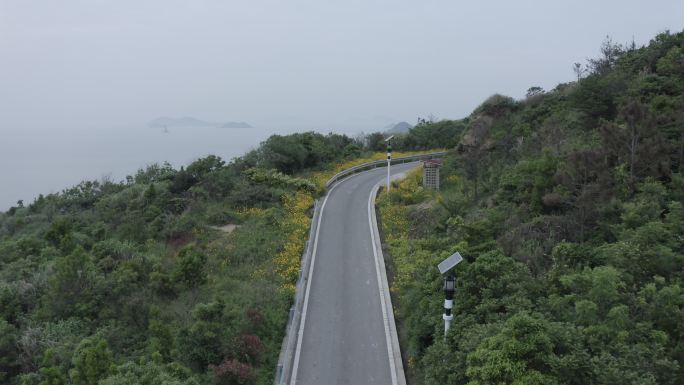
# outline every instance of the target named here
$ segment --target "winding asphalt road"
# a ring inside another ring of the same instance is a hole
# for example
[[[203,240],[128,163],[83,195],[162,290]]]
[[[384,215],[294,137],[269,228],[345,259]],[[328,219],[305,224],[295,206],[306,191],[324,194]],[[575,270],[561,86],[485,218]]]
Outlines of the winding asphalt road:
[[[309,286],[306,293],[301,327],[295,355],[291,385],[327,385],[342,384],[363,385],[368,384],[397,385],[395,362],[390,360],[392,344],[389,332],[390,326],[383,308],[387,300],[383,295],[379,269],[384,269],[384,263],[378,267],[374,252],[372,223],[369,219],[369,199],[372,189],[386,177],[386,168],[379,168],[357,174],[335,185],[328,195],[321,212],[321,219],[314,244],[314,251]],[[416,166],[416,163],[392,166],[392,174],[402,173]],[[393,357],[398,357],[398,352],[392,352]]]

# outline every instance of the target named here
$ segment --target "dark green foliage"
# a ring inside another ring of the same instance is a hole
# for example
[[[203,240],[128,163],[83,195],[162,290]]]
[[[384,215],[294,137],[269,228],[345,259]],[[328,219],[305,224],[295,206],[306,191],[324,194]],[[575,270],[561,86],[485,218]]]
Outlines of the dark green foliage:
[[[63,241],[69,234],[73,228],[73,224],[69,218],[64,217],[60,217],[53,221],[45,235],[45,239],[57,247],[61,245]]]
[[[379,132],[374,133],[370,134],[366,137],[366,145],[365,147],[371,151],[376,152],[381,152],[386,150],[386,145],[384,141],[385,139],[385,135]]]
[[[403,351],[408,357],[409,376],[420,384],[678,384],[684,382],[684,335],[682,319],[684,312],[684,201],[681,165],[684,160],[684,64],[683,60],[684,32],[660,34],[646,47],[623,47],[606,40],[601,57],[589,62],[590,76],[547,92],[536,92],[520,102],[495,94],[464,120],[465,130],[442,168],[442,190],[415,203],[400,199],[402,192],[394,191],[391,204],[405,206],[407,226],[412,229],[402,243],[389,245],[402,258],[409,254],[416,270],[411,272],[413,281],[393,293],[404,340]],[[467,259],[456,268],[457,282],[452,328],[445,339],[440,315],[441,281],[434,264],[457,248]],[[417,209],[432,211],[415,216]]]
[[[265,141],[257,152],[258,159],[255,165],[267,168],[274,168],[282,172],[290,174],[325,164],[349,155],[344,152],[345,148],[354,142],[344,135],[331,134],[325,135],[311,132],[288,135],[287,136],[273,135]]]
[[[556,379],[550,375],[552,371],[552,366],[557,359],[553,351],[554,347],[550,334],[551,330],[544,320],[535,319],[524,313],[518,313],[505,322],[500,332],[495,335],[484,340],[476,350],[468,355],[468,368],[466,374],[470,379],[470,384],[497,384],[501,383],[524,384],[536,384],[540,385],[557,383]]]
[[[442,190],[436,195],[422,191],[391,196],[393,205],[407,205],[408,237],[398,247],[411,256],[411,271],[395,298],[411,377],[424,384],[680,384],[684,378],[684,289],[684,175],[684,77],[682,59],[684,33],[662,33],[646,47],[623,47],[606,40],[587,77],[543,93],[535,89],[522,101],[494,94],[463,121],[424,121],[392,142],[397,150],[450,148],[442,173]],[[0,216],[0,382],[14,385],[271,383],[292,299],[279,295],[280,283],[273,271],[273,257],[282,249],[282,195],[313,188],[302,176],[340,160],[386,149],[383,134],[375,133],[362,140],[310,132],[269,138],[257,149],[227,164],[217,156],[204,157],[177,171],[167,164],[151,166],[120,183],[87,181],[57,194],[43,195],[27,206],[21,202]],[[454,323],[445,340],[440,312],[443,295],[435,263],[457,249],[467,258],[458,268]],[[212,227],[229,224],[241,225],[229,236]]]
[[[195,287],[205,282],[206,280],[206,276],[204,272],[206,261],[206,256],[199,250],[194,247],[185,247],[179,252],[177,266],[174,272],[174,281],[187,285],[189,287]]]
[[[95,296],[94,288],[98,275],[93,262],[85,250],[79,248],[66,255],[58,258],[55,262],[55,271],[49,283],[49,289],[46,298],[46,305],[51,309],[51,313],[60,318],[67,318],[71,316],[89,317],[95,314],[99,305]]]
[[[19,353],[17,350],[17,343],[18,333],[16,328],[3,319],[0,319],[0,381],[8,381],[10,377],[14,375],[19,368]]]
[[[529,300],[531,278],[525,266],[518,262],[495,251],[481,255],[473,262],[466,265],[462,268],[464,275],[468,276],[468,280],[457,280],[457,290],[462,296],[463,300],[458,302],[457,309],[459,313],[464,312],[471,314],[481,323],[493,322],[508,314],[527,309],[532,306]]]
[[[456,146],[459,140],[461,135],[465,129],[466,124],[462,121],[455,121],[445,120],[437,122],[430,122],[423,120],[414,127],[410,129],[408,133],[403,139],[403,144],[398,146],[399,149],[412,150],[423,150],[435,148],[452,148]]]
[[[406,151],[411,151],[435,149],[447,149],[454,148],[458,143],[467,125],[467,120],[444,120],[435,122],[422,119],[419,119],[418,124],[410,129],[406,134],[395,134],[392,140],[392,145],[395,150]],[[380,133],[374,133],[366,136],[366,148],[372,151],[386,151],[386,145],[384,141],[385,136]]]
[[[650,176],[661,179],[668,178],[670,174],[669,156],[670,146],[662,132],[658,129],[655,117],[644,104],[635,100],[630,100],[620,107],[616,122],[604,123],[601,130],[606,152],[609,157],[613,157],[613,161],[626,167],[628,174],[628,182],[632,188],[636,180]]]
[[[187,327],[180,331],[178,340],[179,348],[182,353],[183,359],[190,367],[198,369],[207,368],[209,364],[215,364],[219,363],[221,359],[229,353],[230,346],[228,345],[232,337],[232,330],[227,327],[231,323],[223,323],[230,320],[224,319],[225,304],[221,300],[206,304],[198,304],[193,311],[193,322]]]
[[[599,118],[610,119],[614,118],[617,108],[615,98],[622,90],[620,84],[610,78],[594,75],[582,80],[576,91],[572,93],[570,99],[573,106],[596,122]]]
[[[115,369],[113,374],[99,382],[100,385],[195,385],[208,382],[199,378],[187,369],[177,364],[162,364],[151,361],[142,363],[126,362]]]
[[[278,223],[285,214],[281,197],[301,190],[311,194],[315,187],[309,180],[273,169],[277,166],[291,172],[324,168],[327,162],[361,154],[361,145],[345,136],[307,133],[268,139],[260,149],[228,164],[216,156],[204,157],[177,171],[167,164],[150,166],[121,182],[84,182],[59,194],[42,195],[27,207],[15,207],[11,213],[0,213],[0,383],[13,385],[124,384],[212,384],[219,380],[209,365],[221,366],[225,362],[232,362],[237,369],[249,365],[249,383],[271,384],[292,299],[279,294],[280,280],[273,275],[273,259],[284,245],[286,235]],[[300,159],[293,163],[264,156],[272,150]],[[218,226],[240,225],[232,234],[223,233]],[[289,145],[296,147],[297,154],[290,153]]]
[[[499,94],[495,94],[483,102],[480,106],[475,109],[474,114],[481,114],[494,117],[501,117],[507,114],[516,110],[517,106],[515,101],[513,98],[505,96]]]
[[[62,372],[58,367],[45,367],[40,369],[40,376],[43,380],[38,385],[68,385],[69,383],[66,376]]]
[[[73,385],[86,385],[96,383],[100,380],[107,377],[112,370],[113,361],[111,352],[108,348],[106,341],[100,338],[88,338],[81,341],[73,355],[72,361],[73,367],[69,373]]]
[[[0,287],[0,320],[3,320],[11,324],[17,324],[19,315],[21,314],[21,305],[15,288],[7,287]]]
[[[343,152],[343,156],[345,159],[349,159],[353,158],[358,157],[361,155],[361,148],[358,144],[354,143],[351,143],[344,147]]]

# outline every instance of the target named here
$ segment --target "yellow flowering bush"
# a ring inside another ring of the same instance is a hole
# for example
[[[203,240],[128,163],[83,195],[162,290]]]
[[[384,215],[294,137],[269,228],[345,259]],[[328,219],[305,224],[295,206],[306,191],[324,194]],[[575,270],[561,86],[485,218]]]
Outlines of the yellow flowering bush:
[[[284,211],[282,219],[279,223],[279,226],[286,235],[285,243],[281,251],[275,256],[275,269],[283,284],[282,289],[289,294],[294,294],[296,281],[299,273],[301,257],[303,253],[310,226],[310,219],[307,213],[313,205],[314,200],[311,194],[300,190],[293,194],[284,195],[282,199],[283,207]]]
[[[380,194],[376,201],[380,211],[380,217],[385,241],[389,246],[390,255],[394,266],[394,276],[391,291],[397,293],[412,283],[415,279],[414,275],[417,268],[426,261],[428,256],[413,248],[409,239],[410,222],[408,216],[408,204],[416,203],[428,196],[421,185],[422,169],[418,168],[409,173],[405,179],[394,183],[390,194]]]
[[[279,227],[286,236],[284,244],[281,250],[274,259],[276,273],[282,282],[282,290],[287,294],[294,294],[296,281],[299,273],[301,259],[308,236],[311,220],[308,214],[314,202],[313,194],[306,190],[300,190],[296,193],[283,196],[282,200],[284,212],[282,219],[279,223]],[[330,178],[341,171],[366,162],[385,159],[386,153],[377,153],[369,157],[356,159],[338,164],[330,170],[314,173],[311,178],[320,192],[324,191],[325,185]],[[239,214],[260,216],[266,214],[264,209],[250,208],[238,211]],[[414,174],[420,178],[420,172],[412,173],[410,179],[409,185],[404,186],[404,190],[410,190],[419,186],[419,180],[415,180]],[[418,154],[423,152],[395,153],[396,157]],[[397,212],[393,214],[397,218],[405,217],[405,213]],[[402,225],[397,221],[397,226]]]

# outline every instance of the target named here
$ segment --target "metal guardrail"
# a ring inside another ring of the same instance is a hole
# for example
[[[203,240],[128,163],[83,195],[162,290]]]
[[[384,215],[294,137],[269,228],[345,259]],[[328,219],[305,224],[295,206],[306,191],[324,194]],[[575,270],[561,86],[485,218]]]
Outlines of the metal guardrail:
[[[330,178],[326,184],[326,188],[328,189],[333,185],[348,176],[360,172],[379,167],[385,167],[387,164],[387,160],[379,160],[377,161],[367,162],[342,171]],[[422,160],[427,160],[442,157],[448,153],[445,151],[431,153],[412,155],[401,157],[391,159],[391,164],[399,164]]]

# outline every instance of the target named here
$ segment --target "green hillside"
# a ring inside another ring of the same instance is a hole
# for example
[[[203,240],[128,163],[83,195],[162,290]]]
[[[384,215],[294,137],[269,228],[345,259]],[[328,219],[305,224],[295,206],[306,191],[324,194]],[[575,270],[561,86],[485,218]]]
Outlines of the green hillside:
[[[389,197],[378,201],[393,277],[392,288],[409,380],[415,384],[684,384],[684,174],[684,32],[659,34],[646,47],[620,46],[606,40],[600,58],[590,61],[582,78],[546,92],[534,86],[523,101],[497,95],[490,97],[465,120],[436,123],[445,126],[466,126],[442,168],[442,189],[437,193],[422,190],[419,173],[398,184]],[[456,268],[455,318],[447,338],[443,338],[441,278],[436,268],[437,263],[458,249],[466,260]]]
[[[41,196],[28,206],[21,203],[0,215],[0,384],[221,384],[248,383],[271,384],[291,304],[301,255],[308,232],[310,210],[317,187],[312,181],[301,177],[340,161],[365,155],[364,144],[342,135],[306,133],[271,137],[257,149],[229,163],[211,155],[178,170],[166,165],[153,165],[130,176],[123,182],[87,181],[57,194]]]
[[[343,135],[308,133],[273,135],[254,150],[228,163],[215,156],[205,157],[177,170],[167,164],[150,166],[121,181],[85,181],[58,194],[42,195],[26,206],[22,201],[0,216],[0,383],[28,385],[93,384],[272,384],[308,230],[314,198],[323,193],[321,185],[344,164],[357,164],[367,158],[385,158],[383,136],[378,133],[356,140]],[[429,147],[428,127],[405,136],[410,143],[402,147],[418,150]]]
[[[422,190],[417,173],[399,184],[389,197],[378,201],[387,248],[394,301],[410,382],[418,384],[678,384],[684,382],[684,292],[681,287],[684,262],[684,95],[684,33],[665,33],[643,48],[604,44],[601,57],[578,69],[581,79],[547,92],[532,86],[524,101],[493,95],[463,121],[423,121],[393,141],[397,150],[452,149],[442,169],[442,189],[438,194]],[[321,180],[344,161],[350,164],[386,148],[380,132],[358,140],[335,134],[302,133],[269,138],[256,149],[228,163],[212,155],[179,169],[155,164],[121,181],[88,181],[0,213],[0,383],[16,385],[101,384],[272,384],[308,228],[312,199],[320,194]],[[454,324],[447,340],[443,340],[441,279],[435,267],[441,259],[458,249],[467,260],[459,266]]]

